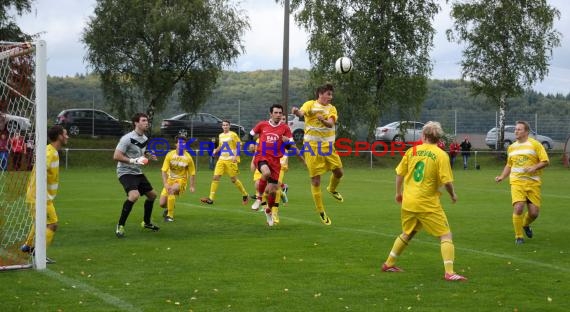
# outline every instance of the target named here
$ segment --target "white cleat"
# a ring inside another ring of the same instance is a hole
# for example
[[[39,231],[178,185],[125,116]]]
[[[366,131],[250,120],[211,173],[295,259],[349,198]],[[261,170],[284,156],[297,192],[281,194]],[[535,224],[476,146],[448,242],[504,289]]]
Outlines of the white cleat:
[[[259,210],[261,203],[261,199],[256,199],[252,205],[251,208],[252,210],[257,211]]]
[[[271,209],[267,208],[265,211],[265,213],[267,221],[268,226],[272,227],[274,225],[274,221],[272,216]]]

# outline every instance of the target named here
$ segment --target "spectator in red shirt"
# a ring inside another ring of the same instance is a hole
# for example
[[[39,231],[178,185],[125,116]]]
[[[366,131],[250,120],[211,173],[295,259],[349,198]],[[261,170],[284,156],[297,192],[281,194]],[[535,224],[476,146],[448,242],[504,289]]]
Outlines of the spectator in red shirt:
[[[13,170],[17,171],[20,170],[21,163],[23,158],[23,155],[26,154],[25,143],[24,137],[19,134],[21,133],[15,133],[15,134],[9,141],[10,146],[12,154],[12,160],[13,158],[12,166]]]
[[[449,149],[449,151],[451,167],[453,168],[454,162],[456,157],[460,151],[461,149],[459,143],[455,140],[450,144]]]

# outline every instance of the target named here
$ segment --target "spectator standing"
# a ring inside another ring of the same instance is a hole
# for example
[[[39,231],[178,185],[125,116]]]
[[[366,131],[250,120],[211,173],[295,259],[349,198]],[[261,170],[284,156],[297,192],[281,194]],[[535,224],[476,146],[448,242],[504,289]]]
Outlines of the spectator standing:
[[[0,170],[5,171],[7,170],[8,164],[8,159],[9,153],[8,146],[9,142],[8,141],[7,134],[3,132],[0,132]]]
[[[468,160],[471,154],[471,150],[472,146],[469,140],[469,138],[470,137],[466,136],[460,145],[463,161],[464,170],[467,169]]]
[[[14,171],[16,171],[20,170],[20,168],[23,156],[26,152],[25,148],[25,144],[24,137],[19,134],[21,133],[16,132],[13,137],[9,140],[10,148],[12,152],[12,156],[13,162],[12,167]]]
[[[459,144],[455,139],[450,145],[449,147],[450,163],[452,168],[453,168],[456,157],[460,151],[461,149],[460,145]]]

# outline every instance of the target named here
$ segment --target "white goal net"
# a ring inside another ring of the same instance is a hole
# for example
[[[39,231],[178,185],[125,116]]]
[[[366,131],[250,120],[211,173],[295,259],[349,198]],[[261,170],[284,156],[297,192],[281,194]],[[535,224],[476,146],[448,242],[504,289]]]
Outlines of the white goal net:
[[[34,218],[26,201],[26,190],[29,179],[44,179],[39,185],[45,184],[46,105],[45,42],[41,41],[34,43],[22,43],[0,42],[0,270],[31,267],[34,263],[30,252],[26,253],[20,250],[33,223],[43,219],[43,226],[45,229],[45,199],[42,206],[35,209],[44,218]],[[36,260],[43,260],[44,265],[39,264],[39,268],[45,268],[45,249],[40,244],[36,251]],[[37,165],[38,172],[45,172],[37,177],[30,176],[33,165]],[[45,192],[45,187],[39,187],[38,193]],[[39,157],[36,164],[36,154],[43,155]],[[41,243],[41,239],[35,243]],[[38,200],[39,205],[43,202]],[[41,232],[45,235],[45,230]]]

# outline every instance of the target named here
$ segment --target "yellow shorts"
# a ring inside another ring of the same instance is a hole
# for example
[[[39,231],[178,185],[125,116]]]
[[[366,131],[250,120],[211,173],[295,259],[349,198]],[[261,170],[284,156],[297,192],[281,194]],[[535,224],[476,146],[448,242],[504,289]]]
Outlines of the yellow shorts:
[[[340,157],[334,149],[330,154],[325,156],[320,154],[328,154],[326,153],[318,153],[315,148],[314,152],[308,153],[303,154],[305,161],[310,177],[321,175],[327,172],[338,168],[342,168],[342,163]]]
[[[53,203],[53,201],[49,200],[47,201],[46,202],[46,212],[47,216],[46,220],[46,224],[54,224],[58,222],[58,217],[56,213],[55,207]],[[35,203],[28,203],[31,215],[35,218]]]
[[[262,176],[261,172],[257,169],[254,172],[253,177],[253,181],[255,182],[259,180]]]
[[[226,174],[230,177],[238,176],[239,172],[238,163],[230,160],[218,160],[215,167],[214,174],[214,175],[218,175],[222,176],[222,175]]]
[[[167,180],[167,184],[170,186],[177,184],[179,185],[179,195],[183,194],[185,192],[187,183],[187,179],[183,178],[178,178],[172,179],[174,178],[168,178]],[[168,191],[163,186],[160,196],[168,196]]]
[[[430,234],[437,237],[441,236],[450,232],[448,221],[443,209],[433,212],[413,212],[402,209],[401,213],[402,231],[409,235],[414,231],[418,231],[423,228]]]
[[[536,206],[539,207],[541,206],[541,185],[524,186],[526,185],[511,185],[511,190],[512,202],[513,206],[515,202],[525,202],[529,201]]]

